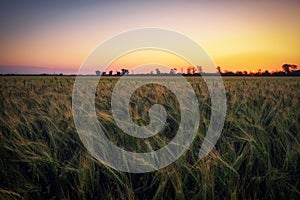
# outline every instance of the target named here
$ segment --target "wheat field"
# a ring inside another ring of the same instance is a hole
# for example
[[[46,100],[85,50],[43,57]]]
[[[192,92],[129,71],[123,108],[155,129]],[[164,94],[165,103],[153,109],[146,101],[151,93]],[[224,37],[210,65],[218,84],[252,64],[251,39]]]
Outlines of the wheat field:
[[[198,160],[198,153],[210,121],[211,109],[210,98],[204,81],[199,77],[187,77],[199,100],[200,124],[196,138],[188,150],[174,163],[158,171],[138,174],[121,172],[108,167],[91,156],[80,140],[74,124],[72,112],[72,93],[75,76],[0,76],[0,199],[7,199],[276,199],[298,199],[300,195],[300,77],[223,77],[227,100],[227,114],[222,134],[213,150],[204,158]],[[175,136],[180,120],[180,108],[175,96],[165,87],[155,84],[148,84],[135,91],[130,100],[130,113],[134,122],[140,125],[146,125],[149,121],[148,110],[152,104],[158,103],[164,106],[168,115],[164,132],[149,139],[139,139],[126,135],[116,125],[111,113],[110,99],[114,87],[119,79],[115,77],[102,77],[97,89],[95,104],[98,119],[108,138],[117,145],[129,151],[147,152],[156,150],[167,144]]]

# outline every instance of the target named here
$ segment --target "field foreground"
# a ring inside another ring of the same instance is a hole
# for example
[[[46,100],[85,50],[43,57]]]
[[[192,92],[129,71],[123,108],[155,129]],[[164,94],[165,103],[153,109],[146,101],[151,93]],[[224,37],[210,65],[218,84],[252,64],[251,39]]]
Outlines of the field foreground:
[[[0,198],[7,199],[163,199],[258,199],[299,199],[300,192],[300,78],[278,77],[263,78],[239,77],[228,77],[223,79],[227,98],[227,115],[222,134],[215,147],[208,156],[198,160],[198,153],[210,121],[211,105],[205,82],[199,77],[187,78],[194,89],[200,103],[200,123],[197,136],[190,148],[174,163],[158,171],[139,174],[118,172],[100,163],[90,155],[81,142],[75,128],[72,112],[72,93],[75,77],[11,77],[1,76],[0,84]],[[148,84],[135,91],[130,100],[130,113],[134,122],[140,125],[146,125],[150,122],[147,111],[155,102],[165,106],[168,116],[163,132],[149,139],[139,139],[126,135],[117,127],[111,113],[110,98],[114,87],[119,79],[106,77],[99,82],[96,94],[95,105],[99,122],[110,140],[127,151],[146,152],[159,149],[165,145],[175,136],[180,120],[180,108],[175,96],[167,88],[154,84]]]

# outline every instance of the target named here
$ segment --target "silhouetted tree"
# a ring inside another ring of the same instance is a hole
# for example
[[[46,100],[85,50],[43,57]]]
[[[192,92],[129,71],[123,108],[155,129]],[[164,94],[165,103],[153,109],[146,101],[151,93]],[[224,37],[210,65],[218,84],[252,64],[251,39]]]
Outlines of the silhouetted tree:
[[[127,69],[121,69],[121,73],[122,75],[129,74],[129,70]]]
[[[264,76],[270,76],[272,74],[267,70],[266,70],[261,74]]]
[[[225,70],[224,74],[223,72],[222,75],[227,76],[234,76],[236,74],[234,72]]]
[[[197,70],[200,75],[203,71],[202,68],[202,66],[197,65]]]
[[[191,74],[191,67],[188,67],[187,70],[187,74]]]
[[[95,72],[97,76],[100,76],[101,74],[102,73],[98,70]]]
[[[176,68],[173,68],[170,70],[170,74],[176,74],[177,70]]]
[[[160,71],[157,67],[156,70],[156,74],[159,75],[160,75],[161,72]]]
[[[262,74],[262,70],[260,69],[258,69],[257,75],[261,75]]]
[[[287,74],[285,72],[281,71],[276,71],[275,73],[274,71],[272,75],[275,76],[284,76]]]
[[[109,71],[109,76],[112,76],[113,75],[113,71],[111,71],[113,70]]]
[[[285,72],[286,74],[290,74],[291,71],[290,70],[291,68],[293,72],[296,68],[297,70],[297,65],[289,64],[284,64],[282,67],[282,68]]]
[[[189,66],[187,69],[187,74],[195,74],[197,70],[196,69],[194,66]]]
[[[192,69],[192,73],[195,74],[197,70],[193,65]]]
[[[236,71],[236,73],[235,74],[239,76],[242,76],[243,74],[243,72],[241,71]]]
[[[219,73],[221,74],[221,67],[220,66],[216,66],[218,67],[216,68]]]

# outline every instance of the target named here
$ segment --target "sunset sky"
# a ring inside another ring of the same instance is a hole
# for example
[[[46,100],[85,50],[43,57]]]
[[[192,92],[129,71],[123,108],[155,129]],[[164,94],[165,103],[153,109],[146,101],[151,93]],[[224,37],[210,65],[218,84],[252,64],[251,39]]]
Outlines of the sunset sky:
[[[75,73],[88,54],[100,43],[113,36],[128,30],[145,27],[155,27],[171,29],[186,35],[195,41],[204,48],[215,64],[220,66],[224,70],[236,71],[240,70],[255,71],[259,69],[272,71],[281,69],[282,64],[287,63],[300,65],[300,0],[277,1],[257,0],[252,1],[240,0],[197,0],[183,1],[155,0],[150,2],[128,0],[120,1],[30,1],[3,0],[0,7],[0,73]],[[123,65],[131,66],[150,61],[146,51],[144,56],[140,51],[140,56],[129,56],[121,59],[115,63],[116,69]],[[166,64],[174,66],[185,65],[172,56],[161,54],[160,59],[167,60]],[[152,59],[157,62],[157,56]]]

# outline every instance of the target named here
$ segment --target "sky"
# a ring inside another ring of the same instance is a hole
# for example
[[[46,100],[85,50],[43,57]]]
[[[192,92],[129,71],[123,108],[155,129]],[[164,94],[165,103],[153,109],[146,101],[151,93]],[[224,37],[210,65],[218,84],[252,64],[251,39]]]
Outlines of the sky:
[[[156,27],[170,29],[183,34],[197,42],[208,54],[216,66],[220,66],[222,70],[237,71],[255,71],[259,69],[272,71],[281,70],[281,66],[286,63],[300,65],[300,0],[256,0],[252,1],[242,0],[189,0],[185,1],[179,0],[172,1],[168,0],[138,1],[134,0],[114,1],[31,1],[2,0],[0,8],[0,73],[76,73],[80,66],[94,48],[109,38],[122,32],[145,27]],[[115,61],[111,69],[117,70],[124,65],[130,67],[152,61],[156,62],[164,60],[166,65],[174,66],[185,69],[189,64],[165,53],[161,54],[145,51],[134,56],[128,55]],[[94,73],[94,71],[88,71],[85,73]]]

